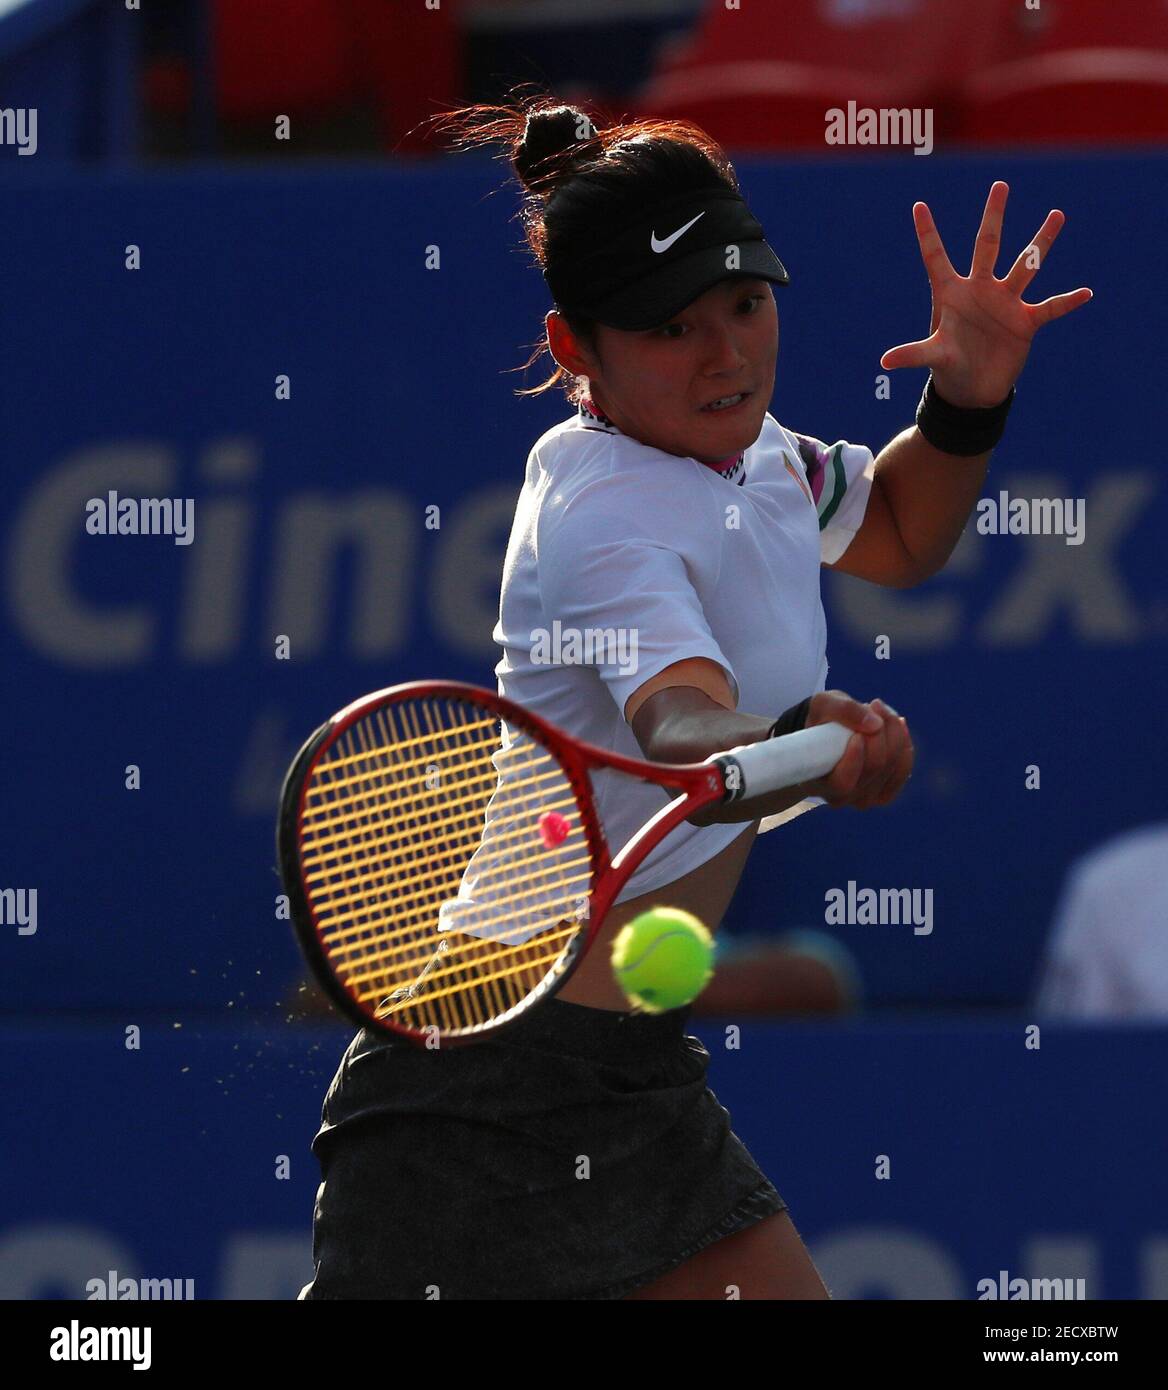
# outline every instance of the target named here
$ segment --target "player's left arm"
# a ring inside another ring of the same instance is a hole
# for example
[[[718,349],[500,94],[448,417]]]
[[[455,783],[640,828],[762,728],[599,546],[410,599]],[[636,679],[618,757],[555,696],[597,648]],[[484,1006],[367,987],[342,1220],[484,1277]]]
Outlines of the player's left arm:
[[[961,408],[991,408],[1006,400],[1024,366],[1033,337],[1041,326],[1074,310],[1092,298],[1092,291],[1084,287],[1031,305],[1021,299],[1066,220],[1061,210],[1051,210],[1032,242],[1019,255],[1004,279],[994,277],[1009,186],[998,180],[991,187],[975,243],[969,275],[959,276],[950,262],[927,205],[918,201],[913,209],[915,227],[932,294],[930,337],[890,349],[880,358],[883,368],[930,367],[935,391],[944,401]],[[990,454],[955,456],[935,449],[914,426],[895,438],[876,458],[874,477],[864,517],[843,555],[829,567],[888,586],[910,587],[942,569],[955,547],[984,482]]]
[[[984,484],[990,453],[961,458],[933,448],[915,426],[895,438],[876,458],[872,484],[862,521],[844,553],[826,568],[862,578],[882,586],[903,589],[920,584],[943,568],[956,545]]]

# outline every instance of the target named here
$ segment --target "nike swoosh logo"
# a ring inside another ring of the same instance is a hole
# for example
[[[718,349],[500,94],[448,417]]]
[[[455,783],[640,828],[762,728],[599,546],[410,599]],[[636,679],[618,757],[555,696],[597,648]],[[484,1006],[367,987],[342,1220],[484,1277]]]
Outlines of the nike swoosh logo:
[[[662,253],[666,251],[705,214],[703,211],[685,225],[663,240],[659,240],[654,233],[651,233],[651,249],[656,253]]]

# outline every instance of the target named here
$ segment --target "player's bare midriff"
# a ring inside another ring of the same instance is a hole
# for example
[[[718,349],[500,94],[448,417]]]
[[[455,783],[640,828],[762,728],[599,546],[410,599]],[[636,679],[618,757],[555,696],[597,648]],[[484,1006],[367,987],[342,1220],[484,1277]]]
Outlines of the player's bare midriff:
[[[610,909],[596,940],[575,972],[557,994],[558,998],[586,1006],[628,1012],[632,1006],[614,979],[610,960],[612,943],[622,927],[640,913],[656,906],[676,907],[691,912],[715,934],[732,899],[757,832],[758,822],[750,822],[735,840],[715,856],[673,883],[615,905]]]

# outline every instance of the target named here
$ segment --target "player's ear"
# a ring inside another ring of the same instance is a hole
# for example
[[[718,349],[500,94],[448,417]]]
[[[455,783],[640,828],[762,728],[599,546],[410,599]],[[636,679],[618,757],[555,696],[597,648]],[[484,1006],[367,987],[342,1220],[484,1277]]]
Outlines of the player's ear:
[[[595,376],[597,363],[594,355],[588,348],[572,331],[565,318],[557,310],[553,309],[546,314],[545,323],[551,353],[556,362],[573,376]]]

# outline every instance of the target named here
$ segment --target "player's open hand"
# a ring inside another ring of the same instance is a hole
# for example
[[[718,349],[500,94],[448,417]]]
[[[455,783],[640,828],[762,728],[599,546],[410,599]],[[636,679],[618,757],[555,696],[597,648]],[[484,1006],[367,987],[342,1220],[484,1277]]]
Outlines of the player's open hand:
[[[969,275],[960,277],[949,260],[927,204],[917,201],[913,208],[914,223],[932,294],[930,337],[886,350],[880,364],[887,369],[925,366],[931,368],[937,393],[954,406],[969,408],[996,406],[1006,397],[1023,369],[1034,333],[1045,324],[1071,312],[1092,298],[1092,290],[1084,287],[1030,305],[1021,299],[1066,220],[1060,210],[1051,210],[1030,245],[1021,252],[1004,280],[994,276],[1009,185],[997,180],[991,187],[976,240]]]
[[[805,727],[835,721],[854,731],[842,757],[828,776],[805,784],[806,795],[821,796],[831,806],[846,805],[861,809],[888,804],[897,796],[912,772],[914,752],[906,721],[879,698],[864,704],[837,690],[816,693],[812,698]]]

